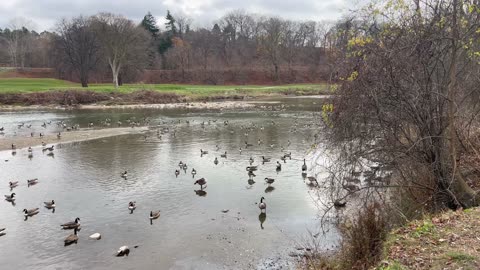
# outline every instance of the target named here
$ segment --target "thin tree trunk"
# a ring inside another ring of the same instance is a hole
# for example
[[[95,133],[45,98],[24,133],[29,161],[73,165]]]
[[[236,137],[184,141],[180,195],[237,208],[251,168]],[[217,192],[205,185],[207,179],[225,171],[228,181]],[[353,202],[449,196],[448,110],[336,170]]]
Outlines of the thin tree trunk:
[[[455,128],[455,114],[456,112],[455,101],[457,85],[456,79],[456,71],[458,48],[458,26],[457,22],[458,4],[459,6],[458,0],[453,0],[452,34],[452,45],[451,60],[449,68],[449,83],[447,87],[448,109],[447,108],[448,120],[448,126],[447,130],[448,138],[448,156],[444,161],[450,161],[451,167],[451,179],[443,179],[449,182],[447,187],[452,190],[454,194],[457,206],[467,207],[471,207],[478,204],[477,198],[478,196],[473,189],[468,186],[459,171],[457,161],[457,149],[456,147],[458,140]]]

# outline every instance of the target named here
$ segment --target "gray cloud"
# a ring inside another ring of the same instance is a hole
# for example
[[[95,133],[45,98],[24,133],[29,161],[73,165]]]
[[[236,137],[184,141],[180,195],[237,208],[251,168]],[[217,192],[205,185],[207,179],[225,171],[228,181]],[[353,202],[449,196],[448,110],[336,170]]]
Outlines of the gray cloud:
[[[110,12],[120,14],[139,22],[148,10],[159,19],[160,24],[168,9],[174,14],[183,14],[193,19],[194,25],[201,26],[207,26],[228,12],[238,9],[253,13],[282,17],[294,20],[332,20],[340,17],[342,12],[346,11],[348,0],[302,0],[298,1],[286,0],[168,0],[155,1],[147,0],[116,0],[112,1],[94,0],[5,0],[0,2],[0,28],[6,27],[13,18],[20,17],[32,21],[34,27],[37,31],[52,30],[56,22],[62,18],[67,18],[79,15],[91,15],[101,12]]]

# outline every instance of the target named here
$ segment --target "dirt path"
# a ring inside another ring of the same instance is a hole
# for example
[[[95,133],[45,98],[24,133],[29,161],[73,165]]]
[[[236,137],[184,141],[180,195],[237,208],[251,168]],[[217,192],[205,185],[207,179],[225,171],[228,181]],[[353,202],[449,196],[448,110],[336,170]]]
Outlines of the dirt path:
[[[49,145],[53,144],[83,141],[96,139],[115,136],[129,134],[133,134],[140,133],[149,129],[146,127],[137,127],[133,128],[129,127],[124,127],[120,128],[92,129],[81,129],[76,131],[64,132],[62,134],[61,139],[58,139],[56,134],[52,134],[46,135],[42,138],[36,137],[23,136],[0,138],[0,151],[5,150],[10,150],[12,144],[15,144],[17,149],[26,148],[30,146],[32,147],[41,145],[43,141],[44,142]]]

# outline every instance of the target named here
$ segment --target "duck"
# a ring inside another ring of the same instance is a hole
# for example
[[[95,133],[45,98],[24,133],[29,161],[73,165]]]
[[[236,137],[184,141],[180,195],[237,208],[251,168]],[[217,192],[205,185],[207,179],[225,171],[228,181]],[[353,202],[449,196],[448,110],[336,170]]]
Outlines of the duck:
[[[214,163],[216,166],[219,162],[216,156],[215,158]]]
[[[101,238],[101,234],[99,233],[95,233],[89,236],[90,239],[100,240]]]
[[[5,196],[5,200],[10,201],[8,202],[12,202],[16,199],[13,197],[17,194],[14,193],[11,193],[11,195],[3,195]]]
[[[307,169],[306,161],[304,158],[304,162],[301,168],[302,168],[302,171],[306,171]]]
[[[175,175],[177,178],[180,173],[180,170],[176,169],[175,171]]]
[[[199,186],[200,184],[201,189],[203,189],[203,185],[206,185],[207,182],[205,178],[201,178],[197,180],[194,182],[194,185],[198,184]]]
[[[202,155],[208,154],[208,151],[205,151],[201,149],[200,148],[201,154]]]
[[[31,216],[35,215],[39,213],[39,208],[34,208],[32,209],[27,209],[29,210],[25,209],[23,210],[24,214],[24,216]]]
[[[130,201],[128,207],[128,209],[132,211],[136,209],[136,202],[134,201]]]
[[[49,209],[55,208],[56,207],[55,202],[53,199],[51,202],[44,202],[45,207]]]
[[[27,180],[27,184],[29,185],[33,185],[38,183],[38,178],[33,179]]]
[[[197,173],[195,169],[196,168],[192,168],[192,171],[191,172],[192,176],[195,176]]]
[[[266,156],[262,156],[262,162],[266,163],[264,162],[270,162],[271,159],[269,158],[264,157]]]
[[[17,181],[13,181],[15,182],[9,182],[9,186],[10,188],[14,188],[17,187],[19,182]]]
[[[279,161],[277,161],[276,170],[279,171],[282,169],[282,166]]]
[[[156,219],[160,217],[160,210],[156,210],[158,211],[151,211],[150,214],[149,218],[152,220],[152,219]]]
[[[265,180],[267,184],[271,184],[274,183],[275,179],[266,177]]]
[[[79,238],[78,239],[77,232],[77,228],[74,228],[74,230],[73,234],[68,235],[64,240],[64,244],[65,246],[75,243],[77,243]]]
[[[74,221],[65,223],[60,225],[63,229],[74,229],[79,227],[80,225],[79,220],[80,222],[80,218],[77,217]]]
[[[262,196],[260,202],[258,206],[261,211],[262,212],[266,212],[266,208],[267,206],[265,202],[264,203],[265,198],[263,197]]]
[[[121,246],[117,252],[116,256],[119,257],[124,256],[128,256],[130,251],[129,247],[127,246],[122,246],[122,248]]]
[[[222,158],[227,158],[227,151],[225,151],[225,153],[220,155]]]
[[[128,174],[128,173],[125,169],[125,171],[121,173],[121,177],[123,178],[127,178]]]

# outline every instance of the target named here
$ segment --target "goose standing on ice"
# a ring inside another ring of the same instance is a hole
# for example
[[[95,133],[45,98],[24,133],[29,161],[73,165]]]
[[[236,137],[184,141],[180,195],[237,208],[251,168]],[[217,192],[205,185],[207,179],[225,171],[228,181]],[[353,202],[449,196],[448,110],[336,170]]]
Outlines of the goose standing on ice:
[[[261,211],[262,212],[266,212],[266,208],[267,206],[265,202],[264,203],[265,198],[263,197],[262,196],[260,202],[258,206]]]

